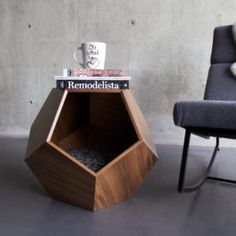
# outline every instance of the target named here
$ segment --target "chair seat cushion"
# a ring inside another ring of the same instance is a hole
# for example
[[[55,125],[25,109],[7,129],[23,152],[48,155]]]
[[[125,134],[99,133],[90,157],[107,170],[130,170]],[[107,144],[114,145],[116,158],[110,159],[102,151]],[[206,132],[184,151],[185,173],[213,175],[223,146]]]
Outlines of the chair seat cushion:
[[[184,128],[207,128],[232,130],[236,130],[236,101],[226,101],[206,100],[201,101],[187,101],[177,102],[174,107],[173,115],[175,124]]]

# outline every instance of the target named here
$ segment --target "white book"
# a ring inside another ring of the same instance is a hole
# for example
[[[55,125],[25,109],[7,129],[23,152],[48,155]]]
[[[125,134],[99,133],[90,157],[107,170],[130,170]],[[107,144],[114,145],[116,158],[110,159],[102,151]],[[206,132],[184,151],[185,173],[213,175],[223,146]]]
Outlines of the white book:
[[[106,76],[108,77],[96,76],[91,77],[85,76],[55,76],[55,80],[86,80],[84,81],[89,80],[116,80],[118,81],[131,80],[131,77],[129,76],[120,77],[116,77]]]

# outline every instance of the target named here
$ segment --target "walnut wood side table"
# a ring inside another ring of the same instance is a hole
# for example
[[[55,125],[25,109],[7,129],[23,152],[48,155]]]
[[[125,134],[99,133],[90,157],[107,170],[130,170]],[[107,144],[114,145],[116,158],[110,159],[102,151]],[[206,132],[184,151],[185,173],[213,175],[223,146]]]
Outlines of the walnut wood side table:
[[[154,165],[158,158],[154,145],[152,143],[147,126],[142,114],[129,90],[66,90],[52,89],[48,97],[32,125],[29,138],[26,154],[26,162],[44,188],[52,198],[94,211],[125,199],[131,197],[143,181],[144,178]],[[112,151],[117,154],[110,162],[96,173],[87,167],[74,157],[70,155],[69,150],[75,148],[79,149],[85,147],[91,147],[101,150]]]

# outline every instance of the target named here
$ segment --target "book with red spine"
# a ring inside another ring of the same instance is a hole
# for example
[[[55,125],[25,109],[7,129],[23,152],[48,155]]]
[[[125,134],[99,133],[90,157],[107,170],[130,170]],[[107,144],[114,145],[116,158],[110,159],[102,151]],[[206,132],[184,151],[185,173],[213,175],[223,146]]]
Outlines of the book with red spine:
[[[94,77],[92,76],[100,77],[98,76],[105,77],[121,77],[125,76],[125,73],[123,69],[90,69],[71,69],[71,76],[75,76],[73,77],[80,76]]]

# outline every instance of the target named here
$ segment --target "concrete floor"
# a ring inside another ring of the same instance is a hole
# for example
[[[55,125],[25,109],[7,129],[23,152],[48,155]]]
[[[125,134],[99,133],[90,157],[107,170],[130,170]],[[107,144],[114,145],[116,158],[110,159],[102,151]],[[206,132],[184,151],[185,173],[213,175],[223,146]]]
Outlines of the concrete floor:
[[[27,139],[0,139],[0,236],[8,236],[62,235],[103,235],[127,235],[144,236],[161,235],[165,236],[172,235],[192,235],[215,235],[235,235],[236,229],[236,187],[231,185],[208,182],[200,190],[193,193],[178,194],[176,190],[181,154],[181,146],[157,146],[160,160],[133,198],[94,213],[63,203],[50,199],[39,184],[24,162],[24,155]],[[214,167],[213,174],[236,179],[235,169],[236,165],[235,155],[236,149],[222,148]],[[210,148],[193,147],[190,151],[191,158],[189,162],[188,182],[194,181],[203,171],[211,152]]]

